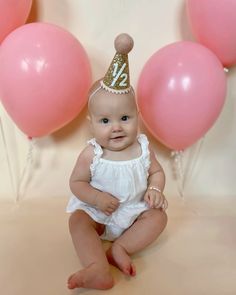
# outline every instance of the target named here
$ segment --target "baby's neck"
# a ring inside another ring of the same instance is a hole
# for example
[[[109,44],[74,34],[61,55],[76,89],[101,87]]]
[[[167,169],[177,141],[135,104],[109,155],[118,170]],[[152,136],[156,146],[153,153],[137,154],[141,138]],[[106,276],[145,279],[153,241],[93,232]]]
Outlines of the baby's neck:
[[[122,150],[116,151],[105,149],[103,147],[103,153],[102,158],[109,160],[116,161],[125,161],[133,159],[140,157],[142,152],[141,147],[137,139],[134,143]]]

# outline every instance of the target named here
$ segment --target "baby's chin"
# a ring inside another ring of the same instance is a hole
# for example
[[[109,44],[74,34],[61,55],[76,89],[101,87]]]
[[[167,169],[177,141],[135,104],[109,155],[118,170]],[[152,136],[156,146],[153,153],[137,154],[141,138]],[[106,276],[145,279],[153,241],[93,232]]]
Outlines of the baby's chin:
[[[118,152],[124,151],[130,147],[132,146],[133,142],[128,141],[124,139],[122,140],[124,141],[117,139],[115,139],[109,146],[107,149],[111,151]]]

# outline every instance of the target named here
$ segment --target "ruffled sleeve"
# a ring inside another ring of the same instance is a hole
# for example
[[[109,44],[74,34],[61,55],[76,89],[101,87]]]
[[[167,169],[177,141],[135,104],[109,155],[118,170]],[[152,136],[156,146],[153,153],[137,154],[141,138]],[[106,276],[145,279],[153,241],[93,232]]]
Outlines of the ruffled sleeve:
[[[138,140],[141,146],[142,150],[142,161],[144,166],[146,170],[147,175],[148,177],[148,171],[150,167],[150,155],[149,146],[149,142],[146,136],[147,135],[141,134],[138,136]]]
[[[93,176],[97,165],[98,165],[100,159],[103,153],[103,151],[100,145],[96,142],[95,138],[92,139],[87,142],[87,143],[93,146],[94,150],[94,157],[92,162],[90,166],[91,176]]]

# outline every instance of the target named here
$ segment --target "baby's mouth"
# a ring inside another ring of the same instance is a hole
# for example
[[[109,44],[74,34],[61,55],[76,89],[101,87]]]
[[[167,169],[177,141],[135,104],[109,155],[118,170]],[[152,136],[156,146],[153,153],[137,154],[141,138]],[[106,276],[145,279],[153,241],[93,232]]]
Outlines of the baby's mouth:
[[[118,136],[111,138],[111,140],[120,140],[124,138],[126,136]]]

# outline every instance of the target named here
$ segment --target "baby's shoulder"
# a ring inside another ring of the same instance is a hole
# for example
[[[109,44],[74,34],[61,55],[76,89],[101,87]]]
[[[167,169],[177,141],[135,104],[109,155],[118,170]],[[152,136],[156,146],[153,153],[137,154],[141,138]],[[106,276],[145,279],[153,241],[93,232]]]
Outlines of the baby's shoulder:
[[[94,156],[94,150],[92,146],[90,145],[89,145],[85,147],[81,152],[79,156],[80,159],[82,160],[90,163],[92,160]]]

